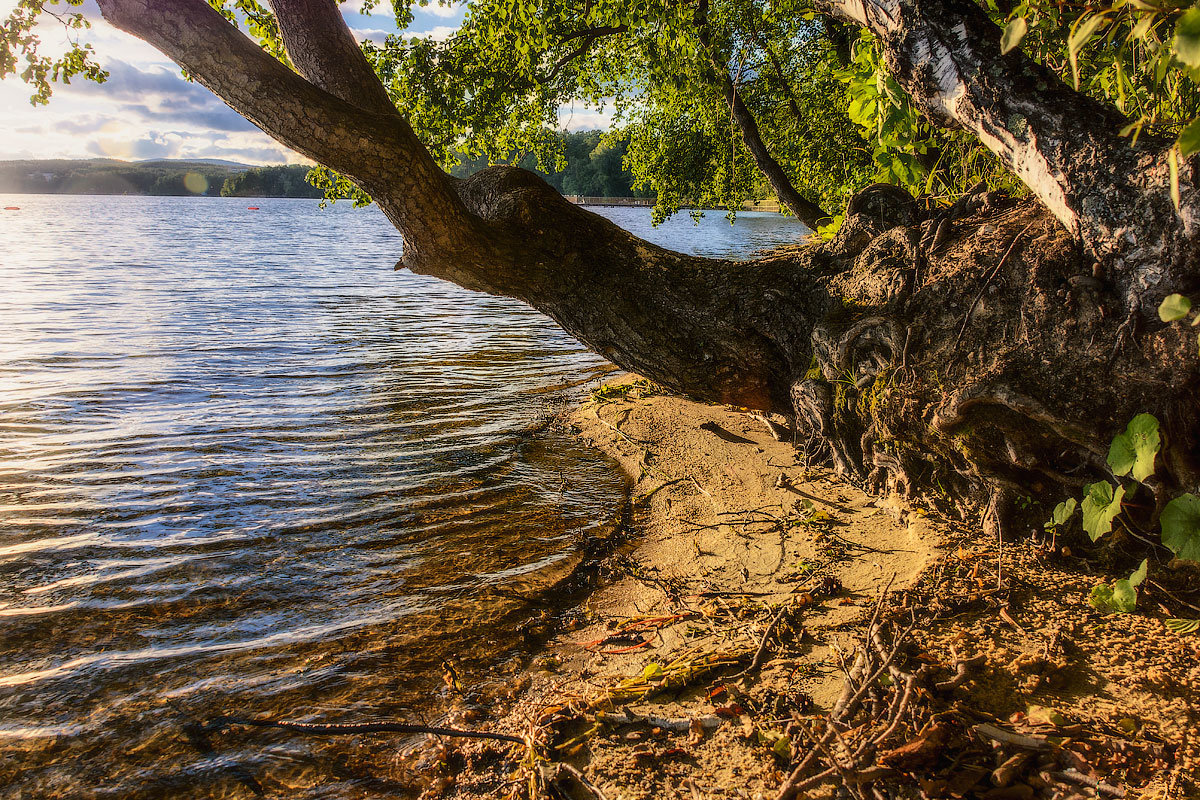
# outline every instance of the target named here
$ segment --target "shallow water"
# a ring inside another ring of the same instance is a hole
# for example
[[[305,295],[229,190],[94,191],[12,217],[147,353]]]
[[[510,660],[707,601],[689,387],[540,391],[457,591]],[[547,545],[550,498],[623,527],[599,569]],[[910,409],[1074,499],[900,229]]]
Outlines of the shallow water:
[[[552,404],[576,395],[612,369],[528,307],[392,269],[401,239],[375,209],[320,208],[310,200],[7,196],[0,217],[0,793],[13,797],[238,797],[286,789],[289,797],[385,797],[395,789],[372,765],[355,764],[355,742],[233,735],[212,743],[189,738],[186,723],[226,712],[327,720],[419,717],[448,656],[473,675],[518,663],[533,608],[511,593],[543,585],[572,564],[585,540],[605,530],[620,507],[624,484],[607,463],[540,424]],[[730,256],[796,239],[805,229],[776,215],[749,214],[732,227],[718,213],[696,226],[685,217],[652,231],[647,209],[602,209],[621,225],[678,250]]]

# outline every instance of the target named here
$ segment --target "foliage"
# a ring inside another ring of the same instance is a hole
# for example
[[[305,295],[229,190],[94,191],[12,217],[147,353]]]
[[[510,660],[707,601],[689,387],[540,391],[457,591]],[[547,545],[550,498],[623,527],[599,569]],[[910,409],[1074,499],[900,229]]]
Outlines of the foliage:
[[[0,27],[0,80],[16,73],[22,60],[25,65],[19,77],[34,90],[31,101],[34,105],[47,104],[52,92],[51,83],[68,83],[78,75],[101,84],[109,75],[94,60],[93,45],[79,42],[79,33],[91,26],[82,13],[57,10],[59,6],[78,7],[84,5],[82,0],[29,0],[18,0],[15,8]],[[41,38],[34,30],[43,17],[50,17],[62,24],[67,44],[67,50],[57,58],[44,55],[40,52]]]
[[[1078,504],[1075,498],[1069,498],[1061,502],[1053,509],[1051,518],[1042,527],[1055,534],[1059,528],[1066,525],[1073,517],[1077,509]]]
[[[325,196],[325,191],[306,182],[310,168],[302,165],[282,165],[250,169],[239,173],[225,180],[220,192],[222,197],[276,197],[321,198]]]
[[[1035,58],[1059,72],[1079,90],[1111,103],[1132,120],[1123,132],[1135,140],[1143,130],[1172,134],[1177,139],[1172,153],[1176,200],[1178,205],[1177,171],[1178,159],[1200,151],[1200,9],[1180,0],[1115,0],[1109,3],[1068,5],[1053,0],[1027,0],[1012,8],[1002,41],[1004,46],[1022,45]]]
[[[1089,603],[1102,613],[1131,613],[1136,609],[1137,595],[1137,588],[1146,578],[1148,566],[1148,560],[1143,560],[1140,565],[1128,578],[1116,580],[1113,584],[1099,584],[1092,589]]]
[[[1127,425],[1126,430],[1113,439],[1107,462],[1117,478],[1130,474],[1135,481],[1144,482],[1153,476],[1156,458],[1162,444],[1158,420],[1150,414],[1139,414]],[[1161,527],[1161,541],[1180,559],[1200,563],[1200,497],[1187,493],[1174,498],[1166,503],[1158,520]],[[1122,512],[1122,504],[1127,492],[1126,485],[1101,481],[1085,486],[1082,504],[1082,528],[1094,542],[1112,530],[1114,521]],[[1054,531],[1073,517],[1075,498],[1070,498],[1056,507],[1051,518],[1043,527]]]
[[[1084,496],[1081,506],[1083,528],[1093,542],[1112,530],[1113,519],[1121,512],[1121,502],[1124,498],[1125,488],[1119,485],[1115,488],[1105,480],[1084,486]]]
[[[1160,319],[1165,322],[1179,322],[1187,319],[1192,312],[1192,304],[1190,299],[1180,294],[1172,294],[1165,298],[1160,305],[1158,312]],[[1200,326],[1200,312],[1191,318],[1190,326]],[[1197,342],[1200,344],[1200,337]]]
[[[1160,518],[1162,529],[1162,541],[1178,558],[1193,561],[1200,562],[1200,498],[1190,494],[1185,494],[1171,500],[1164,508]]]
[[[1149,414],[1139,414],[1128,424],[1126,431],[1115,437],[1111,444],[1107,460],[1115,476],[1119,477],[1131,474],[1134,480],[1143,481],[1153,474],[1156,456],[1159,450],[1161,442],[1157,418]]]
[[[0,162],[0,192],[44,194],[147,195],[167,196],[216,195],[226,180],[234,174],[234,166],[181,160],[162,160],[133,163],[112,159],[72,160],[57,159],[53,160],[25,160]]]
[[[599,130],[555,133],[556,148],[562,155],[561,160],[549,170],[540,169],[533,154],[510,154],[507,160],[514,161],[520,166],[540,174],[545,180],[565,195],[577,195],[589,197],[637,197],[646,195],[631,188],[635,178],[623,165],[627,147],[626,142],[607,137]],[[456,152],[459,164],[451,169],[451,174],[462,179],[489,165],[489,159],[482,157],[474,158]]]
[[[1163,621],[1167,628],[1173,632],[1180,634],[1191,634],[1200,631],[1200,619],[1186,619],[1173,618]]]

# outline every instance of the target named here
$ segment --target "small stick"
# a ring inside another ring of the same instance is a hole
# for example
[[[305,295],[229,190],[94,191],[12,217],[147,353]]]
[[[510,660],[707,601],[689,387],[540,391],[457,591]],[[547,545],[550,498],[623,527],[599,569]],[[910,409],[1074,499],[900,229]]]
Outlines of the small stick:
[[[559,769],[568,773],[586,790],[592,794],[598,800],[608,800],[603,792],[593,783],[586,778],[581,771],[571,765],[561,761],[558,765]]]
[[[286,721],[260,720],[228,716],[222,716],[209,721],[205,727],[211,730],[218,730],[229,725],[240,725],[264,728],[276,728],[316,735],[348,735],[383,732],[419,734],[424,733],[442,736],[506,741],[519,744],[526,744],[522,737],[484,731],[477,731],[392,722],[327,724]]]
[[[742,677],[755,670],[760,666],[764,658],[770,638],[775,629],[790,606],[785,602],[768,625],[761,638],[759,646],[749,666],[743,670],[731,676],[730,679],[734,679]]]
[[[1123,798],[1127,795],[1124,789],[1096,780],[1072,768],[1062,771],[1051,772],[1051,776],[1056,779],[1061,780],[1095,789],[1098,793],[1118,798]]]
[[[1000,743],[1010,744],[1030,750],[1041,751],[1051,750],[1052,746],[1050,742],[1045,739],[1038,737],[1025,736],[1007,731],[997,727],[984,723],[973,726],[974,732],[984,737]]]

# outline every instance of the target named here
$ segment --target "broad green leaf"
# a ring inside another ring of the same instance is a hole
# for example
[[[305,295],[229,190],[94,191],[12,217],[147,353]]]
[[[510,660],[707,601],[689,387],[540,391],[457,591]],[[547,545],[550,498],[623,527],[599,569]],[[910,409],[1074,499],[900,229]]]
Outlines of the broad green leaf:
[[[1180,559],[1200,562],[1200,497],[1190,494],[1185,494],[1171,500],[1165,507],[1160,518],[1163,544],[1171,550]]]
[[[1176,143],[1180,153],[1185,158],[1200,150],[1200,118],[1197,118],[1187,125],[1180,134]]]
[[[1182,319],[1187,316],[1190,311],[1192,305],[1190,299],[1180,294],[1171,294],[1163,300],[1159,307],[1158,312],[1160,319],[1164,322],[1172,322]]]
[[[1187,66],[1193,68],[1200,68],[1200,7],[1193,7],[1182,15],[1176,25],[1172,49],[1176,57]]]
[[[1113,599],[1113,587],[1107,584],[1102,583],[1093,587],[1090,593],[1089,600],[1090,605],[1103,613],[1112,613],[1115,609]]]
[[[1144,559],[1136,570],[1129,576],[1128,583],[1135,588],[1141,584],[1146,578],[1148,567],[1148,559]]]
[[[663,668],[657,663],[651,663],[646,665],[643,671],[643,680],[650,681],[659,678],[664,674]]]
[[[1006,54],[1017,47],[1028,32],[1028,25],[1027,20],[1023,17],[1016,17],[1005,26],[1001,39],[1001,50],[1002,54]]]
[[[1164,621],[1164,623],[1169,630],[1179,634],[1188,634],[1195,633],[1200,630],[1200,619],[1193,619],[1171,618]]]
[[[1083,520],[1083,527],[1093,542],[1112,530],[1112,521],[1120,512],[1125,490],[1123,486],[1117,486],[1115,493],[1112,485],[1107,482],[1097,482],[1084,487],[1085,496],[1081,505]]]
[[[1048,529],[1053,529],[1065,524],[1073,517],[1078,506],[1077,501],[1073,498],[1070,498],[1058,504],[1054,509],[1050,520],[1044,524],[1044,528]]]
[[[1136,609],[1137,592],[1128,579],[1120,579],[1114,582],[1112,592],[1112,604],[1113,610],[1122,613],[1131,613]]]
[[[1108,456],[1108,463],[1114,474],[1119,477],[1132,473],[1134,479],[1141,482],[1153,474],[1155,459],[1160,448],[1161,440],[1158,421],[1152,414],[1139,414],[1128,424],[1126,431],[1114,438]]]

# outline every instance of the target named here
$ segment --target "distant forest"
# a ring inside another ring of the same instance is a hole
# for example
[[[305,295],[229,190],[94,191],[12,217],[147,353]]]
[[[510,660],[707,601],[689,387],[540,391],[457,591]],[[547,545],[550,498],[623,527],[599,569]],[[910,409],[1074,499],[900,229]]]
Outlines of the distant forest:
[[[268,197],[321,198],[322,192],[305,181],[309,168],[303,165],[256,167],[231,162],[170,160],[127,162],[114,159],[60,160],[0,161],[0,193],[183,196]],[[552,174],[538,169],[532,155],[521,159],[519,165],[536,172],[564,194],[597,197],[644,197],[650,194],[632,190],[632,175],[622,167],[626,144],[607,145],[601,142],[602,133],[598,131],[561,133],[567,165],[563,171]],[[451,173],[463,178],[487,166],[485,159],[465,159]]]
[[[653,197],[653,192],[632,189],[633,175],[622,166],[627,147],[624,141],[611,145],[602,142],[602,132],[597,130],[558,134],[563,139],[564,153],[567,164],[563,172],[551,173],[539,169],[533,155],[525,156],[517,164],[540,175],[564,195],[579,195],[591,197]],[[486,160],[462,158],[463,163],[450,171],[457,177],[465,177],[487,166]]]

